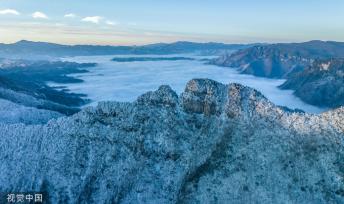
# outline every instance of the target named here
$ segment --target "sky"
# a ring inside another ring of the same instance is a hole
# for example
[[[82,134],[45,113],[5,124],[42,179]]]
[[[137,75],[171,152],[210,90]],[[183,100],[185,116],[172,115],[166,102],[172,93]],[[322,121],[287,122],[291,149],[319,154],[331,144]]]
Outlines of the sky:
[[[323,40],[344,41],[344,0],[338,0],[239,0],[122,0],[60,0],[56,1],[50,0],[0,0],[0,43],[11,43],[21,40],[44,41],[65,44],[90,44],[113,45],[138,45],[162,42],[189,41],[202,42],[247,43],[265,42],[269,43],[280,42],[299,42],[313,40]]]

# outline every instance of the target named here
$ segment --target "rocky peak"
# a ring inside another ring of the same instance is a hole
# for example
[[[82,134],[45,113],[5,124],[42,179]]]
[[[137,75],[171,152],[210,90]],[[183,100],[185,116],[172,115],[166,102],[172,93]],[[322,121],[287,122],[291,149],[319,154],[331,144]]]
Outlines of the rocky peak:
[[[203,113],[208,116],[216,114],[218,115],[222,112],[224,101],[226,93],[225,90],[226,86],[215,81],[207,79],[195,79],[188,82],[185,89],[185,92],[181,94],[181,99],[183,108],[186,112],[199,113]]]
[[[261,93],[251,88],[235,83],[231,83],[228,85],[224,85],[215,81],[207,79],[195,79],[188,82],[185,89],[185,92],[181,94],[182,106],[186,112],[197,113],[202,113],[209,116],[212,115],[219,115],[224,114],[230,117],[236,117],[240,116],[245,117],[250,115],[258,109],[262,106],[268,107],[273,106]]]
[[[174,107],[178,104],[178,95],[172,90],[170,86],[165,85],[161,85],[157,91],[151,91],[144,94],[137,99],[136,103],[140,105],[147,105],[160,106],[158,105]]]

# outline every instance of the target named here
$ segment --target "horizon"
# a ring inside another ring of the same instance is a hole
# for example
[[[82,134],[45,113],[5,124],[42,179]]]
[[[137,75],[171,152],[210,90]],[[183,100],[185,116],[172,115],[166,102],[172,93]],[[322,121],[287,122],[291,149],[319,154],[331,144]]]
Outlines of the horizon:
[[[0,42],[11,43],[24,39],[32,41],[51,42],[59,44],[75,45],[80,44],[105,45],[138,45],[153,44],[161,42],[169,43],[179,41],[208,42],[219,42],[229,44],[273,43],[302,42],[318,39],[324,41],[344,41],[344,28],[341,22],[344,17],[344,2],[339,0],[324,1],[320,0],[310,4],[305,1],[292,0],[287,2],[278,2],[270,0],[263,0],[258,2],[247,0],[240,2],[232,0],[217,0],[210,2],[199,2],[195,0],[184,2],[168,0],[163,2],[158,2],[151,0],[130,0],[123,2],[110,2],[102,0],[96,2],[91,0],[81,1],[72,1],[62,0],[58,2],[49,2],[42,0],[1,0],[0,9]]]
[[[168,0],[163,2],[156,2],[152,0],[132,0],[123,2],[93,1],[83,1],[78,0],[72,2],[65,0],[57,2],[49,2],[42,0],[1,0],[0,11],[0,40],[5,43],[13,43],[23,39],[34,41],[47,42],[70,45],[140,45],[153,44],[162,42],[169,43],[180,41],[204,42],[213,42],[233,44],[272,43],[306,42],[316,39],[324,41],[344,41],[344,27],[339,19],[344,19],[344,2],[339,0],[324,1],[320,0],[310,3],[293,0],[286,2],[277,2],[270,0],[265,0],[258,2],[247,0],[241,2],[220,0],[201,2],[190,0],[186,2]]]
[[[195,41],[191,41],[177,40],[179,41],[165,42],[160,42],[144,44],[138,45],[140,44],[127,45],[128,46],[141,46],[159,44],[165,44],[184,43],[182,42],[189,43],[195,43],[206,44],[210,43],[219,44],[232,45],[230,44],[236,45],[240,45],[259,44],[268,44],[263,42],[249,43],[228,43],[211,41],[199,42]],[[25,39],[22,39],[20,40],[8,43],[4,42],[0,42],[0,44],[2,44],[9,45],[18,43],[23,42],[42,43],[56,44],[61,45],[72,46],[83,45],[88,46],[86,45],[94,46],[98,46],[96,45],[103,46],[126,46],[126,45],[112,44],[114,45],[108,44],[64,44],[55,42],[41,41],[37,41]]]
[[[325,43],[329,42],[344,43],[344,41],[321,40],[312,40],[297,42],[280,42],[270,43],[264,42],[244,43],[230,43],[220,42],[208,41],[204,42],[190,41],[186,41],[182,40],[170,42],[160,42],[144,44],[121,45],[119,44],[69,44],[53,42],[43,41],[38,41],[23,39],[17,41],[8,43],[6,42],[0,42],[0,44],[7,45],[11,45],[16,44],[21,42],[42,43],[54,44],[58,45],[69,46],[114,46],[112,47],[120,46],[124,46],[133,47],[138,46],[136,47],[143,46],[159,44],[170,44],[181,43],[185,42],[186,43],[205,44],[212,43],[216,44],[233,45],[252,45],[256,44],[259,45],[259,44],[263,45],[284,44],[302,43],[317,42],[325,42]]]

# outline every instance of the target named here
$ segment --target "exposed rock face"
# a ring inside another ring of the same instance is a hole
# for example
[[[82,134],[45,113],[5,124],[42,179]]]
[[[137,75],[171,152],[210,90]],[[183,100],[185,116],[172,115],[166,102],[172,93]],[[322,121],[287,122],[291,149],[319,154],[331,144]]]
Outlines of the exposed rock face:
[[[225,55],[213,61],[212,63],[218,65],[239,68],[239,71],[245,74],[251,74],[256,76],[274,78],[286,78],[291,74],[301,71],[306,67],[312,64],[315,58],[316,59],[337,58],[344,57],[344,43],[336,42],[310,41],[311,42],[299,43],[282,43],[269,45],[257,46],[250,48],[244,49],[230,55]]]
[[[287,89],[291,89],[295,90],[295,94],[302,99],[308,103],[320,106],[325,106],[335,108],[344,105],[344,59],[331,59],[329,60],[319,60],[315,61],[312,65],[308,67],[302,72],[293,75],[289,77],[287,81],[280,88]]]
[[[237,84],[222,85],[214,81],[197,79],[189,82],[183,94],[179,97],[167,86],[162,86],[157,91],[144,94],[134,103],[103,102],[95,108],[88,108],[70,117],[55,119],[44,125],[29,126],[21,125],[0,125],[0,188],[2,192],[47,191],[50,203],[308,203],[344,203],[344,107],[319,115],[314,115],[286,112],[270,102],[257,91]]]

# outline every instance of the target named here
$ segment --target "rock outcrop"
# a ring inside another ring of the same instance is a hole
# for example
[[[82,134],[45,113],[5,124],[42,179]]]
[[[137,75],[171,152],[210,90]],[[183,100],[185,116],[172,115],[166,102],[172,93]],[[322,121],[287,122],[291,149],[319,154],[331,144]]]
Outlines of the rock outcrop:
[[[45,199],[51,203],[299,203],[344,203],[344,107],[318,115],[287,112],[271,103],[260,93],[250,88],[237,84],[224,85],[211,80],[195,79],[188,83],[184,93],[179,96],[168,86],[161,86],[158,91],[145,93],[133,103],[104,102],[93,108],[87,108],[72,116],[52,120],[45,125],[0,125],[0,188],[2,192],[45,192]]]

